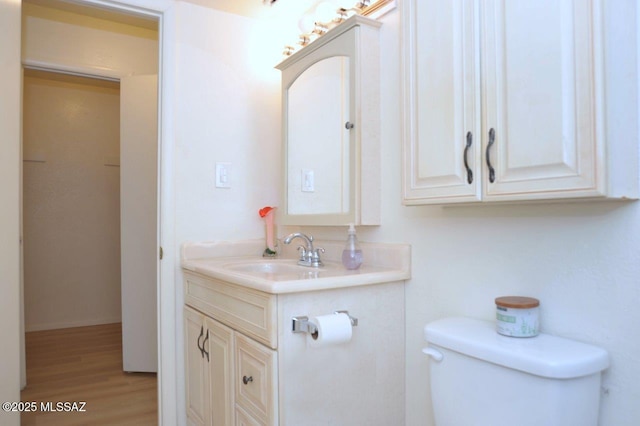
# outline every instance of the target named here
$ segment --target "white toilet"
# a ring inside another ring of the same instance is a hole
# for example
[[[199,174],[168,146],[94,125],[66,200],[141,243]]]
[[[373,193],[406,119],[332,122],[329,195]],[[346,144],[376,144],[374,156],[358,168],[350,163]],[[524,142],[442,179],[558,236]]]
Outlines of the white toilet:
[[[425,325],[424,332],[429,346],[422,351],[430,356],[430,372],[431,392],[436,426],[594,426],[598,424],[601,372],[609,366],[608,352],[600,348],[555,336],[542,334],[529,338],[517,338],[504,336],[495,332],[495,323],[466,318],[447,318]]]

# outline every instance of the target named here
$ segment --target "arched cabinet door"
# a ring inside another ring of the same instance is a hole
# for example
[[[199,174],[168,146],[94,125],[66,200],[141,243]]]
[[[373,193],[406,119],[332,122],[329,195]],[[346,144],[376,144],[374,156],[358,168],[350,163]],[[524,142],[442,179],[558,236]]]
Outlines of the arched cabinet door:
[[[380,225],[381,182],[380,173],[380,90],[379,22],[357,15],[348,19],[277,65],[282,72],[283,162],[284,173],[283,198],[278,212],[280,222],[287,225],[316,225],[332,226],[353,224],[360,225]]]

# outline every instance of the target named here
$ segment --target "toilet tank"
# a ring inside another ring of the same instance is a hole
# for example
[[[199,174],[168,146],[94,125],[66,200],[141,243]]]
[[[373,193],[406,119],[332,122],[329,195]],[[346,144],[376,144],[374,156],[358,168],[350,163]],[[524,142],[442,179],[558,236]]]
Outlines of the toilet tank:
[[[504,336],[495,332],[495,323],[466,318],[447,318],[425,325],[424,332],[429,346],[422,351],[431,356],[430,365],[431,393],[436,426],[513,426],[597,426],[599,409],[601,373],[610,364],[607,351],[594,346],[542,333],[535,337],[517,338]]]

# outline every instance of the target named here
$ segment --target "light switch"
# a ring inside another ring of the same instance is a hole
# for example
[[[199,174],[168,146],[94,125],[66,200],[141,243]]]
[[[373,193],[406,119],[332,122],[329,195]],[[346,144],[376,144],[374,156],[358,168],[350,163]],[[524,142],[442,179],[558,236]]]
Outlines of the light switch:
[[[301,192],[314,192],[314,171],[311,169],[302,169],[301,174]]]
[[[216,162],[216,188],[231,188],[231,163],[221,162]]]

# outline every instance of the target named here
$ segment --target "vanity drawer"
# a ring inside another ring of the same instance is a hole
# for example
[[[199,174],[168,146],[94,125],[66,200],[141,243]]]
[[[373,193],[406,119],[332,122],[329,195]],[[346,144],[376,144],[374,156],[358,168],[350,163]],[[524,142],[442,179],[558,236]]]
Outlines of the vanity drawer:
[[[203,276],[199,274],[185,271],[184,277],[185,303],[238,331],[243,333],[268,346],[275,349],[277,345],[276,296],[250,289],[245,288]]]
[[[277,352],[236,333],[236,357],[235,361],[236,365],[235,400],[238,406],[263,424],[270,425],[277,425]]]

